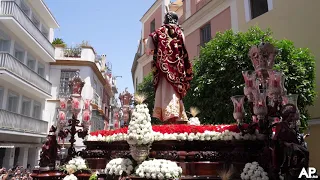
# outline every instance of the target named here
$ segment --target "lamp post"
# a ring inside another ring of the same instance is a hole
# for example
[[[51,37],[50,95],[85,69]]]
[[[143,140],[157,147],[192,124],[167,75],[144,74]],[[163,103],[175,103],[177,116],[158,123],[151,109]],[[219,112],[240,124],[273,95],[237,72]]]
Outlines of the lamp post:
[[[88,133],[89,128],[90,124],[91,114],[91,100],[87,99],[83,100],[81,94],[84,83],[79,75],[79,71],[77,71],[75,76],[70,80],[69,85],[72,93],[69,98],[61,98],[60,101],[59,113],[58,118],[58,122],[57,127],[58,125],[59,131],[58,136],[63,140],[70,135],[70,146],[68,150],[66,158],[64,161],[65,162],[71,159],[77,155],[74,145],[76,141],[75,137],[76,133],[80,138],[84,139]],[[82,123],[78,118],[79,113],[82,113]],[[67,116],[68,112],[72,114],[72,116],[68,121]]]

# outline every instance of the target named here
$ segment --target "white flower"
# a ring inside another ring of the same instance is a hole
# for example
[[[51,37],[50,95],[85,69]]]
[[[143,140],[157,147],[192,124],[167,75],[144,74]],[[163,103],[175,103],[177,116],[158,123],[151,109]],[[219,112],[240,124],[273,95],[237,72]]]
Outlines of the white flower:
[[[259,166],[258,162],[254,162],[250,163],[247,163],[244,168],[242,173],[241,174],[241,179],[246,180],[267,180],[269,179],[266,172],[264,170],[261,166]]]
[[[129,159],[119,158],[117,158],[112,160],[106,165],[105,172],[107,174],[112,175],[116,175],[120,176],[123,175],[124,171],[127,175],[130,175],[132,173],[133,169],[133,164],[131,160]]]
[[[191,117],[188,122],[189,125],[200,125],[201,124],[198,118],[199,117]]]
[[[67,175],[67,176],[62,179],[64,180],[77,180],[77,177],[73,174],[69,175]]]
[[[70,165],[72,165],[70,164],[75,165],[75,163],[76,163],[74,159],[71,160],[67,163]]]
[[[151,144],[154,140],[155,138],[151,123],[151,117],[149,113],[149,111],[146,105],[144,104],[140,104],[135,107],[134,112],[132,115],[132,118],[129,124],[128,130],[126,138],[127,142],[131,145],[134,145],[139,144],[137,145],[146,144]]]
[[[144,161],[142,164],[138,165],[138,166],[136,170],[136,175],[142,178],[147,177],[145,178],[160,179],[173,179],[178,178],[181,176],[182,172],[182,168],[177,165],[176,163],[168,160],[158,159],[154,159],[152,160]]]
[[[79,170],[86,169],[87,169],[86,161],[82,158],[80,157],[76,157],[72,159],[71,159],[65,167],[66,171],[70,174],[72,174],[77,171]]]
[[[130,122],[127,133],[119,133],[111,135],[105,136],[104,137],[100,134],[97,136],[93,136],[89,135],[86,141],[104,141],[108,142],[121,141],[127,141],[131,145],[136,145],[149,144],[155,141],[173,140],[186,141],[199,141],[197,140],[206,141],[214,141],[219,140],[230,141],[234,139],[239,140],[243,139],[244,140],[249,140],[253,141],[266,139],[264,135],[260,134],[258,130],[255,131],[255,134],[246,134],[242,135],[241,133],[233,132],[226,130],[220,133],[221,128],[225,128],[231,126],[228,125],[217,127],[218,132],[205,130],[207,131],[200,133],[201,132],[193,133],[165,133],[163,134],[159,132],[154,132],[152,129],[151,121],[149,112],[143,110],[144,106],[136,106],[136,109]]]
[[[80,164],[82,165],[78,165],[77,168],[78,170],[85,169],[88,167],[84,164]]]

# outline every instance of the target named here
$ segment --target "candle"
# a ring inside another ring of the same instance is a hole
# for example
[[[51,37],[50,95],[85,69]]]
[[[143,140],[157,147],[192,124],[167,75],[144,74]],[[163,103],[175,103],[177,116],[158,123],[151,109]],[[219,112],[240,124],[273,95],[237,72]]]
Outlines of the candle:
[[[89,109],[90,108],[91,100],[90,99],[86,99],[85,102],[85,109]]]
[[[61,100],[60,98],[60,108],[62,109],[66,109],[66,101],[63,97]]]
[[[241,114],[242,110],[242,104],[237,103],[239,104],[237,104],[236,112],[240,112]]]

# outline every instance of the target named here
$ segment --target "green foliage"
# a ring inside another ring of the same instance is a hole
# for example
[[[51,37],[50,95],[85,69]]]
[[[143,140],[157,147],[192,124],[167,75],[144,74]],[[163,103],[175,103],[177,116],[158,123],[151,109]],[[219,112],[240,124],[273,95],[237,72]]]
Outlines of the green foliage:
[[[138,85],[138,89],[137,92],[138,94],[142,94],[146,96],[146,98],[144,102],[145,103],[147,104],[150,114],[152,114],[154,106],[155,94],[154,88],[153,85],[153,76],[151,72],[150,74],[146,76],[143,80],[143,82]],[[152,118],[152,124],[158,124],[161,122],[158,119],[154,118]]]
[[[98,178],[97,174],[95,173],[94,173],[90,176],[89,180],[97,180]]]
[[[66,45],[64,41],[62,40],[64,39],[59,38],[55,38],[52,43],[54,45],[61,45],[65,47]]]
[[[82,46],[91,46],[89,42],[90,41],[86,41],[84,39],[80,45],[79,43],[80,48]]]
[[[199,58],[195,60],[193,67],[195,73],[191,85],[191,89],[184,100],[185,105],[187,110],[191,106],[197,106],[201,112],[199,116],[202,123],[230,123],[235,122],[232,115],[233,107],[230,97],[234,95],[243,95],[244,82],[241,71],[248,70],[253,70],[252,64],[248,54],[250,47],[254,45],[258,45],[261,41],[262,37],[266,35],[265,40],[274,44],[280,50],[279,54],[276,58],[276,62],[275,69],[281,69],[287,76],[285,85],[289,94],[299,94],[298,104],[301,114],[302,126],[306,126],[306,121],[309,117],[306,107],[313,104],[315,96],[315,62],[314,58],[307,49],[295,48],[293,43],[288,40],[276,40],[272,38],[270,30],[265,32],[257,27],[253,27],[246,32],[235,33],[230,30],[223,33],[218,33],[215,38],[206,44],[201,50]],[[247,118],[252,117],[248,113]],[[249,112],[247,108],[245,112]]]

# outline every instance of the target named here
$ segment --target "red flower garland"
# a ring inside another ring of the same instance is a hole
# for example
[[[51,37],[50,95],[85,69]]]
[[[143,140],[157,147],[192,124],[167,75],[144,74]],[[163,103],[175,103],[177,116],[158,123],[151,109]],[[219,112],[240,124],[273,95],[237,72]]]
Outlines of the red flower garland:
[[[153,131],[162,133],[163,134],[168,133],[166,134],[181,133],[189,133],[187,134],[194,133],[203,133],[206,131],[223,132],[227,130],[233,132],[239,133],[240,132],[236,124],[231,124],[233,125],[203,125],[199,126],[191,125],[156,125],[152,126]],[[93,132],[90,133],[91,136],[98,136],[99,134],[103,136],[110,136],[116,134],[122,133],[126,134],[128,129],[127,127],[123,128],[122,128],[114,130],[101,130]],[[247,128],[248,124],[244,124],[244,128]]]

